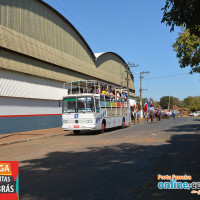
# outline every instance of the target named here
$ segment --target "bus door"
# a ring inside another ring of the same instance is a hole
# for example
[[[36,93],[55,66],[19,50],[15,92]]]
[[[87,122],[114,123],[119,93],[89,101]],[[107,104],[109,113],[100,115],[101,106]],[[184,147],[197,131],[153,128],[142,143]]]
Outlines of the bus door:
[[[95,98],[95,112],[96,112],[95,116],[96,124],[96,128],[99,129],[101,128],[101,115],[100,112],[101,114],[100,109],[101,109],[100,106],[100,99],[96,97]]]

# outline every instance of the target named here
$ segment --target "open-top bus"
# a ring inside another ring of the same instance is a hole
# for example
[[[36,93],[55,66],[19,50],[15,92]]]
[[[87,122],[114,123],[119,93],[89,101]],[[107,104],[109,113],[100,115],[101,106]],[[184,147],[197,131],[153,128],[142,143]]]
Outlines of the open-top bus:
[[[102,133],[103,133],[105,129],[116,127],[124,127],[129,124],[130,119],[130,115],[129,102],[128,98],[117,96],[117,92],[122,92],[127,94],[127,89],[119,89],[115,86],[98,81],[76,81],[70,83],[64,84],[64,88],[68,90],[68,95],[63,98],[62,117],[62,126],[63,130],[73,130],[74,134],[79,134],[81,130],[97,130]],[[101,94],[102,88],[106,88],[111,91],[112,89],[112,95],[105,95]]]

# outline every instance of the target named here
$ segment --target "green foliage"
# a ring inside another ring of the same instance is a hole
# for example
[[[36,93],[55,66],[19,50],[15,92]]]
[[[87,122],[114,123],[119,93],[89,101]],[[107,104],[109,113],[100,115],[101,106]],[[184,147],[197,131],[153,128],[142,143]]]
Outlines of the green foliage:
[[[184,26],[185,30],[181,33],[180,32],[179,36],[173,46],[174,51],[177,53],[177,57],[179,60],[180,66],[181,68],[185,68],[186,66],[190,66],[192,68],[190,72],[191,74],[197,72],[195,73],[200,73],[200,0],[166,0],[166,3],[164,8],[162,8],[163,12],[163,17],[161,23],[166,22],[167,25],[171,27],[170,31],[173,31],[175,26]]]
[[[192,68],[190,73],[191,73],[195,72],[200,73],[200,38],[194,35],[191,35],[189,31],[186,29],[185,28],[184,32],[180,33],[179,36],[173,46],[174,51],[177,53],[177,58],[179,59],[180,67],[183,68],[190,65],[191,67]]]
[[[190,96],[186,98],[183,100],[184,107],[189,109],[193,112],[195,111],[199,111],[200,109],[200,96],[192,97]]]
[[[164,97],[160,98],[160,105],[163,109],[167,109],[168,107],[169,100],[169,96],[162,96]],[[169,107],[170,109],[174,106],[172,105],[177,105],[175,106],[180,107],[181,104],[178,98],[171,96],[170,97],[170,103]]]
[[[168,107],[169,100],[169,96],[162,96],[164,97],[160,98],[160,104],[163,109],[167,109]]]
[[[196,36],[200,37],[200,32],[199,28],[200,22],[200,5],[199,0],[166,0],[166,3],[164,8],[162,8],[163,12],[163,17],[161,23],[166,22],[167,25],[172,27],[171,28],[170,32],[174,30],[174,26],[180,26],[185,25],[187,29],[189,29],[191,34],[195,34]]]

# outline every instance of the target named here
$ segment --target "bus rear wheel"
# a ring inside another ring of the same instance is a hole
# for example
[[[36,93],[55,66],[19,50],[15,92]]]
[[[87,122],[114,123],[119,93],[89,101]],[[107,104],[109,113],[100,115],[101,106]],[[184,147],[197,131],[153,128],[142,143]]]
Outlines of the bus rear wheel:
[[[75,130],[73,131],[74,135],[76,135],[80,134],[80,130]]]
[[[104,133],[105,131],[105,124],[106,123],[102,122],[102,125],[100,130],[99,133]]]
[[[122,128],[126,127],[125,126],[125,119],[123,119],[122,122]]]

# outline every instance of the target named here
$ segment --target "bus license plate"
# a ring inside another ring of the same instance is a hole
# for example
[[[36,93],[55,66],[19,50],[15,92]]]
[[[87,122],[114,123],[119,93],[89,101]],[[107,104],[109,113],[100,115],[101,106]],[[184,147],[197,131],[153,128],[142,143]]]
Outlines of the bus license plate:
[[[79,125],[74,125],[74,128],[79,128]]]

